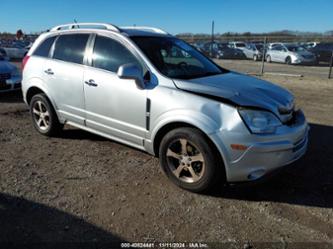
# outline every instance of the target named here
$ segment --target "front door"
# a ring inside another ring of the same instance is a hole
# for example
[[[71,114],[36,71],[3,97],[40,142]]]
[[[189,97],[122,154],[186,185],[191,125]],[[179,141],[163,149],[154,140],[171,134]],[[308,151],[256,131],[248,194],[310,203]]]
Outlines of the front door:
[[[142,90],[138,89],[134,81],[129,79],[120,79],[117,75],[117,71],[120,66],[129,63],[135,63],[142,67],[133,53],[117,40],[107,37],[97,35],[93,47],[91,63],[91,67],[87,67],[84,73],[84,87],[85,97],[86,123],[87,127],[94,129],[115,139],[136,146],[143,146],[143,141],[146,131],[146,90]]]

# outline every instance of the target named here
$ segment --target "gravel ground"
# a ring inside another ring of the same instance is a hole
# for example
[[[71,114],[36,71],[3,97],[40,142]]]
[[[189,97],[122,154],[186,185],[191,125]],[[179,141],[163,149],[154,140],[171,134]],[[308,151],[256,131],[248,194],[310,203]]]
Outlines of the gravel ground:
[[[257,242],[320,242],[333,243],[333,81],[316,79],[275,77],[264,77],[289,89],[296,95],[299,106],[303,108],[311,126],[311,133],[309,150],[306,156],[267,182],[255,186],[241,185],[223,189],[217,188],[207,195],[194,194],[177,188],[165,177],[158,165],[158,159],[140,151],[67,126],[62,135],[56,138],[48,138],[40,135],[33,129],[28,111],[18,92],[0,95],[0,242],[54,242],[65,241],[69,242],[104,241],[120,240],[133,242],[154,241],[195,241],[210,242],[240,243],[243,248],[252,248],[248,245]],[[316,244],[321,249],[324,244]]]

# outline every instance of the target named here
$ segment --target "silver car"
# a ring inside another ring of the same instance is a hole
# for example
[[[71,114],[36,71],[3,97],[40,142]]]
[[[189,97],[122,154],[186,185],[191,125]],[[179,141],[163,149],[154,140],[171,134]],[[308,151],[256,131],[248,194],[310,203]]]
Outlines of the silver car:
[[[293,95],[285,89],[271,83],[224,69],[214,63],[187,43],[157,28],[143,27],[117,27],[111,24],[82,23],[58,26],[40,36],[24,59],[23,84],[22,89],[25,102],[29,105],[34,126],[41,134],[50,136],[58,133],[65,123],[145,151],[159,157],[161,166],[168,177],[180,187],[196,192],[202,192],[219,183],[250,181],[260,179],[271,172],[300,158],[306,151],[308,140],[308,125],[301,110],[296,110]],[[177,50],[189,55],[185,57],[174,57],[171,52]]]
[[[247,59],[253,59],[255,61],[261,60],[263,56],[263,52],[264,48],[263,44],[255,43],[247,43],[245,48],[242,49],[242,50],[245,55]]]
[[[267,51],[266,56],[266,61],[269,62],[277,62],[289,64],[308,64],[312,65],[317,63],[316,56],[312,53],[306,50],[304,47],[292,44],[275,44],[271,46],[271,48]]]

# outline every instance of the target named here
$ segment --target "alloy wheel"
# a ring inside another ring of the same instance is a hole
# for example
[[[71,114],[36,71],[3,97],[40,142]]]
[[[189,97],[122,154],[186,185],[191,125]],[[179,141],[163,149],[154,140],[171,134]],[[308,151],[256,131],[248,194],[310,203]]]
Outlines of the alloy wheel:
[[[50,123],[50,117],[49,110],[48,112],[46,105],[41,101],[39,100],[34,103],[32,111],[34,120],[40,130],[44,131],[49,129]]]
[[[205,161],[203,155],[195,145],[191,142],[184,138],[181,138],[171,142],[167,150],[167,156],[168,166],[174,175],[180,180],[187,183],[193,183],[199,181],[202,177],[204,173],[205,169]]]

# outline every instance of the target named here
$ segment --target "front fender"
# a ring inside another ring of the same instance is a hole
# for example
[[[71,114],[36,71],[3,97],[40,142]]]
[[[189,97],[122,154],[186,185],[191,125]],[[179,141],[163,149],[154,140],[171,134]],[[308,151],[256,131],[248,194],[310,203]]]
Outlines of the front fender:
[[[208,135],[215,132],[220,128],[219,123],[212,119],[208,116],[202,113],[194,111],[187,110],[183,110],[175,110],[167,112],[158,117],[157,119],[152,122],[152,129],[149,133],[148,131],[145,144],[146,149],[149,153],[154,154],[154,143],[157,133],[164,127],[170,124],[175,123],[185,123],[195,127],[199,129],[203,132]]]

